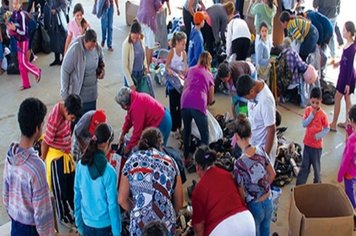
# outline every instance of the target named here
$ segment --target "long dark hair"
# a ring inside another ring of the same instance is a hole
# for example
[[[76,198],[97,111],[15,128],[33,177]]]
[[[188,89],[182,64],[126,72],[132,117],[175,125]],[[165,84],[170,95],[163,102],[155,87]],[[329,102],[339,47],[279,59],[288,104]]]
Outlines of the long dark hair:
[[[151,148],[156,148],[154,149],[160,150],[163,141],[163,137],[162,134],[159,129],[155,128],[148,128],[144,130],[142,134],[139,142],[138,145],[139,150],[147,150]]]
[[[111,126],[105,123],[101,123],[103,124],[99,124],[95,130],[95,134],[90,141],[89,145],[82,157],[81,162],[84,165],[89,165],[89,166],[93,164],[94,156],[94,152],[95,154],[98,150],[98,145],[108,142],[110,144],[112,141],[114,137],[113,130]]]
[[[210,149],[209,148],[208,146],[204,145],[202,145],[195,151],[194,156],[195,162],[203,168],[204,170],[210,166],[212,166],[214,163],[216,159],[216,152]]]
[[[351,37],[355,38],[354,39],[354,43],[356,44],[356,34],[355,25],[352,21],[348,21],[345,23],[345,27],[346,31],[351,33]]]

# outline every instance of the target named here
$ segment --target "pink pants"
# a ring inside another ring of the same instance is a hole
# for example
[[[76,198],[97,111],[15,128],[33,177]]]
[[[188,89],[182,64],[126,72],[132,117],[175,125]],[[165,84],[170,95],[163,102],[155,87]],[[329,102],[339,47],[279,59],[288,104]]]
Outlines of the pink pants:
[[[17,53],[18,59],[19,69],[23,87],[25,88],[30,87],[30,83],[28,75],[28,72],[32,73],[36,78],[39,77],[40,73],[40,69],[36,66],[34,64],[30,63],[28,57],[27,58],[27,53],[29,45],[29,42],[30,41],[26,40],[21,42],[19,40],[17,43],[18,49]]]

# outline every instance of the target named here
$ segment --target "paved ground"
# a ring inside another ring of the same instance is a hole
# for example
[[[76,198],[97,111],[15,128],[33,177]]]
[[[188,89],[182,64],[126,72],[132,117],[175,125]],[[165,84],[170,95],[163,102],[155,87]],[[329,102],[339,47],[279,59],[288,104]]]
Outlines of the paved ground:
[[[16,114],[19,105],[22,100],[30,96],[34,96],[39,98],[44,101],[50,111],[54,104],[60,99],[59,94],[59,67],[48,67],[49,63],[53,61],[53,54],[47,55],[39,55],[36,64],[42,68],[43,72],[42,81],[38,84],[31,80],[32,86],[31,90],[19,91],[20,83],[19,76],[12,76],[2,75],[0,78],[0,100],[3,104],[0,107],[0,153],[2,153],[0,160],[0,173],[3,173],[3,162],[7,148],[12,140],[18,140],[19,134],[16,118]],[[114,16],[114,36],[113,47],[115,51],[111,53],[104,49],[106,66],[106,75],[105,79],[99,82],[99,93],[98,108],[104,109],[107,113],[108,117],[108,121],[115,129],[115,135],[118,137],[125,113],[114,101],[114,97],[117,91],[123,84],[123,76],[121,66],[121,46],[122,42],[127,35],[128,29],[125,24],[124,3],[122,0],[120,4],[121,16]],[[338,133],[331,133],[325,138],[322,162],[322,176],[323,182],[336,184],[336,173],[340,162],[344,139],[344,132],[340,130]],[[301,127],[301,119],[300,114],[303,114],[303,110],[293,105],[286,105],[286,108],[279,107],[283,117],[282,126],[289,127],[286,135],[288,139],[301,143],[305,131]],[[287,235],[288,229],[288,213],[290,197],[289,192],[294,183],[284,187],[279,207],[278,217],[278,221],[272,225],[272,231],[276,231],[283,235]],[[92,1],[84,0],[82,2],[86,12],[85,17],[98,34],[98,40],[101,40],[100,31],[100,24],[98,19],[90,13],[92,6]],[[228,97],[223,95],[217,95],[216,104],[210,109],[213,114],[230,111],[230,101]],[[349,6],[342,5],[340,21],[342,26],[343,19],[356,19],[351,15],[352,8],[356,4],[348,2]],[[158,99],[167,106],[169,101],[164,95],[164,88],[160,87],[155,87]],[[9,220],[3,207],[1,195],[0,196],[0,226]],[[337,79],[338,70],[332,68],[328,68],[328,79],[334,81]],[[182,12],[175,7],[184,1],[175,2],[171,1],[173,14],[177,15]],[[330,120],[332,117],[332,106],[324,106]],[[343,107],[340,119],[344,120],[344,109]],[[190,180],[197,177],[194,175],[189,175]],[[174,140],[170,140],[171,145],[175,145]],[[355,96],[352,97],[353,103],[356,102]],[[0,188],[2,190],[2,182]]]

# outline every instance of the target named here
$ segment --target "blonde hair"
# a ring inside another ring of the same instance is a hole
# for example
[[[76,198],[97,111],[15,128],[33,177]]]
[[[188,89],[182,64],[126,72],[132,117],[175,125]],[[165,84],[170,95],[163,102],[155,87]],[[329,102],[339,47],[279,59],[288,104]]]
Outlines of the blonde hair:
[[[228,16],[229,16],[233,15],[235,11],[235,7],[233,2],[229,1],[230,2],[227,2],[221,5],[225,8],[225,9]]]
[[[200,56],[198,61],[198,65],[200,65],[206,68],[207,69],[209,69],[211,66],[212,58],[211,54],[207,51],[203,51]]]

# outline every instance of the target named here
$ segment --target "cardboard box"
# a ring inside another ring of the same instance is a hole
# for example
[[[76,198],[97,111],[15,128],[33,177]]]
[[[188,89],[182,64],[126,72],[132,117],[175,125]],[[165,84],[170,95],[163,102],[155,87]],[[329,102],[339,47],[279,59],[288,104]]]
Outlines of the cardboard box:
[[[140,0],[132,0],[130,1],[126,1],[125,5],[125,9],[126,21],[127,26],[129,26],[134,22],[132,21],[136,18],[138,9],[140,2]]]
[[[295,187],[292,192],[289,215],[289,232],[291,236],[315,236],[319,235],[326,236],[349,236],[353,234],[354,218],[354,210],[350,202],[343,189],[331,184],[309,184]]]

